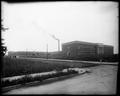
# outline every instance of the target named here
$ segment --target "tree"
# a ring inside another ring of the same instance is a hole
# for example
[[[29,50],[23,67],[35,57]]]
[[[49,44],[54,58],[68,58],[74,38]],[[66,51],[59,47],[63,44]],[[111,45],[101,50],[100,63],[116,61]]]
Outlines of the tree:
[[[2,41],[5,40],[1,38],[1,55],[4,56],[6,54],[7,48]],[[5,32],[3,31],[8,30],[8,28],[5,28],[1,23],[1,31]],[[1,21],[2,23],[2,20]]]

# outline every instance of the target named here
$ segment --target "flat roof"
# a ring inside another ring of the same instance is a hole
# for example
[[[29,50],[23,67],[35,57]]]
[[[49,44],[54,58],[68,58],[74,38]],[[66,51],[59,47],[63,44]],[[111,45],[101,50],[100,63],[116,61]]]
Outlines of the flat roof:
[[[81,41],[70,41],[72,42],[63,43],[63,45],[67,45],[76,44],[74,43],[78,44],[82,44],[93,45],[103,45],[103,43],[94,43]]]
[[[81,44],[94,45],[99,46],[110,47],[114,47],[112,45],[108,45],[101,43],[94,43],[82,41],[70,41],[72,42],[67,42],[62,44],[62,45],[66,45],[77,44]]]

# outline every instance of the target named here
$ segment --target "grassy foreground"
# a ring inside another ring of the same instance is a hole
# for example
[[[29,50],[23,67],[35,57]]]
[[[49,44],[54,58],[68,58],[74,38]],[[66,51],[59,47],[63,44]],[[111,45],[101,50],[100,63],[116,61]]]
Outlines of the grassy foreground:
[[[96,66],[96,64],[83,63],[71,62],[62,62],[54,61],[56,62],[50,61],[46,61],[48,62],[37,60],[26,59],[14,58],[4,57],[3,60],[2,69],[1,76],[2,78],[7,77],[22,75],[37,73],[46,72],[53,71],[57,70],[55,71],[60,71],[64,69],[76,67],[87,67]]]
[[[35,61],[24,59],[15,58],[11,58],[5,57],[4,59],[3,57],[2,71],[1,75],[3,79],[3,77],[8,77],[22,75],[36,73],[46,72],[55,70],[59,71],[63,69],[69,68],[69,66],[64,64],[57,64],[49,63],[51,64],[47,63],[44,63],[40,61]]]

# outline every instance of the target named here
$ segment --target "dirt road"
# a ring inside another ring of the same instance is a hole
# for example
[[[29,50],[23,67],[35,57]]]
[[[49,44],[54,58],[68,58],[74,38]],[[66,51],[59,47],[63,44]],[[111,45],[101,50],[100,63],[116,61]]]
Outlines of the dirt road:
[[[87,73],[83,75],[79,75],[75,77],[61,81],[58,81],[53,83],[40,86],[39,85],[37,86],[25,88],[23,88],[12,90],[4,94],[115,94],[116,92],[116,88],[117,82],[116,84],[117,78],[117,66],[107,65],[102,65],[98,66],[89,68],[91,69],[91,73]]]

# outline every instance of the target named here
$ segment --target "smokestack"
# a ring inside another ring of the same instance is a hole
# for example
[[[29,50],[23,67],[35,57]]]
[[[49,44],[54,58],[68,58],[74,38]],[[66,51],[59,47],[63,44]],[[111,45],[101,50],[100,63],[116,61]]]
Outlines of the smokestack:
[[[53,39],[57,40],[58,42],[58,51],[60,51],[60,40],[53,35],[51,35]]]

